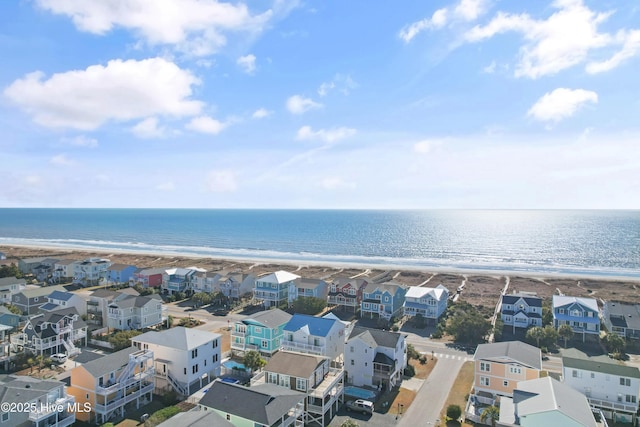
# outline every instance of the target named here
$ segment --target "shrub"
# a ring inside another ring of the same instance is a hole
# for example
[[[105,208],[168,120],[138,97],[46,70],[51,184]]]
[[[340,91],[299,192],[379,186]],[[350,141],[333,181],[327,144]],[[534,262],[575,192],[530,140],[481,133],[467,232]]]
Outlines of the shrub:
[[[417,359],[420,357],[420,353],[416,350],[412,344],[408,344],[407,349],[407,357],[410,359]]]
[[[452,404],[447,407],[447,409],[446,413],[447,417],[454,420],[458,420],[460,417],[462,413],[461,407],[458,405]]]
[[[419,362],[424,365],[425,363],[426,365],[427,359],[425,355],[421,355],[419,359]]]
[[[412,377],[415,376],[415,369],[412,365],[408,364],[404,371],[404,375],[408,377]]]
[[[157,411],[151,415],[148,421],[150,425],[157,425],[166,420],[170,418],[180,412],[180,409],[175,406],[169,406],[164,408]]]
[[[397,332],[399,330],[399,326],[395,324],[392,327],[392,331]]]

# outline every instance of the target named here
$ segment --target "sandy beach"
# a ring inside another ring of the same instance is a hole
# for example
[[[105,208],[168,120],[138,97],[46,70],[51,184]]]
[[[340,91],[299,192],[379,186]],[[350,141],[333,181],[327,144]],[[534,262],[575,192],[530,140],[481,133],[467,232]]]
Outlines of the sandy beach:
[[[6,254],[9,261],[16,261],[20,258],[31,257],[48,257],[66,259],[81,259],[98,256],[108,258],[114,263],[132,264],[141,267],[186,267],[195,266],[211,271],[221,270],[250,272],[257,276],[279,270],[291,271],[303,277],[330,280],[336,277],[352,277],[363,274],[372,277],[385,274],[385,279],[396,281],[410,286],[436,286],[441,283],[453,292],[460,286],[465,285],[459,299],[477,306],[492,307],[496,304],[498,296],[508,281],[509,285],[508,292],[519,291],[536,292],[541,298],[550,299],[552,295],[561,293],[574,296],[591,297],[601,300],[608,299],[640,303],[640,278],[586,276],[582,277],[572,277],[560,274],[530,275],[520,272],[505,271],[461,270],[431,268],[424,270],[416,267],[397,265],[368,265],[344,263],[336,263],[330,266],[320,263],[308,262],[304,264],[286,260],[274,260],[220,259],[207,257],[189,256],[182,254],[156,254],[137,252],[91,250],[85,251],[60,247],[0,246],[0,250]]]

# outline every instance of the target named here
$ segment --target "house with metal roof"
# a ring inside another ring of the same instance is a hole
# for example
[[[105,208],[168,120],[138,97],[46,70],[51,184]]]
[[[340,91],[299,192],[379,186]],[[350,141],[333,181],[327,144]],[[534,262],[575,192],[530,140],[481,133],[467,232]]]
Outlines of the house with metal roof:
[[[329,287],[328,298],[328,305],[334,305],[344,310],[352,311],[355,313],[360,310],[363,297],[364,290],[371,280],[366,277],[359,277],[357,278],[337,278],[332,281]]]
[[[596,300],[592,298],[586,298],[561,295],[553,295],[553,310],[554,326],[557,330],[561,325],[566,324],[570,326],[576,334],[582,334],[584,343],[586,335],[591,335],[599,338],[600,328],[600,323],[598,306]]]
[[[96,285],[102,280],[106,280],[108,268],[111,264],[110,260],[108,259],[94,257],[73,263],[73,281],[79,283]]]
[[[61,259],[57,260],[53,267],[52,277],[54,282],[60,283],[62,281],[70,281],[73,279],[74,271],[74,265],[77,260],[73,259]]]
[[[503,295],[501,299],[501,316],[504,326],[511,326],[514,333],[516,328],[526,329],[535,326],[542,327],[542,299],[531,293],[521,292],[515,292],[512,294]]]
[[[29,410],[0,411],[0,426],[36,427],[40,426],[63,427],[72,426],[76,420],[76,415],[74,406],[75,400],[74,396],[68,394],[64,383],[56,380],[44,380],[26,376],[9,375],[0,382],[0,402],[3,408],[6,404],[15,405],[19,408],[27,407]]]
[[[167,309],[163,305],[162,298],[156,294],[145,296],[139,296],[120,293],[120,295],[114,298],[107,306],[107,323],[108,327],[120,330],[124,330],[141,329],[154,326],[166,321],[167,317]]]
[[[261,372],[251,380],[251,386],[267,383],[276,385],[307,394],[305,405],[305,425],[326,426],[344,402],[344,370],[341,365],[331,366],[331,360],[327,357],[284,351],[280,351],[271,358]]]
[[[301,314],[294,314],[289,321],[284,327],[284,336],[280,346],[283,350],[324,356],[329,357],[332,361],[335,360],[342,362],[344,353],[345,337],[345,327],[343,323],[338,320]]]
[[[11,304],[21,309],[24,314],[29,315],[37,314],[40,307],[48,302],[47,297],[56,290],[65,292],[66,290],[61,284],[56,286],[28,286],[16,293],[12,295],[12,299]]]
[[[228,427],[233,427],[233,424],[228,421],[215,411],[205,410],[200,407],[198,407],[186,412],[180,412],[157,426],[160,427]]]
[[[254,350],[260,352],[264,357],[269,357],[279,350],[284,336],[284,327],[293,316],[277,308],[260,312],[244,319],[234,323],[231,333],[231,350],[243,355],[246,351]]]
[[[414,317],[418,315],[432,323],[436,323],[440,317],[446,310],[449,296],[449,290],[441,284],[434,288],[417,286],[410,286],[405,295],[405,300],[403,306],[403,312],[405,316]]]
[[[364,288],[363,295],[363,299],[361,305],[361,317],[367,316],[371,318],[377,317],[389,320],[390,318],[402,315],[405,297],[408,287],[402,284],[392,281],[381,283],[370,283]]]
[[[170,294],[178,292],[184,292],[191,289],[196,280],[196,273],[207,271],[197,267],[179,268],[172,268],[166,269],[162,275],[162,289]]]
[[[87,308],[85,299],[75,293],[56,290],[47,296],[47,303],[41,306],[39,310],[48,312],[63,308],[74,307],[81,316],[86,314],[86,308]]]
[[[640,305],[614,301],[606,301],[603,308],[603,321],[608,330],[619,335],[624,338],[633,339],[640,339]]]
[[[82,421],[103,424],[116,415],[125,416],[125,406],[133,402],[136,408],[152,401],[155,387],[154,356],[153,350],[140,350],[134,346],[119,351],[77,366],[71,370],[71,377],[68,392],[75,397],[76,402],[82,407],[87,404],[91,412],[77,412],[77,418]]]
[[[509,341],[478,345],[474,355],[474,362],[475,382],[474,387],[476,395],[505,396],[511,396],[518,382],[539,378],[542,367],[541,349],[519,341]]]
[[[255,284],[254,295],[256,299],[261,301],[265,307],[274,307],[288,306],[293,300],[295,293],[296,283],[300,276],[292,273],[280,270],[276,272],[257,278]]]
[[[300,427],[304,426],[305,418],[305,404],[306,394],[297,391],[271,384],[259,384],[252,387],[245,387],[216,380],[211,385],[208,391],[199,402],[200,409],[214,411],[235,426],[240,427],[248,426],[261,427],[286,427],[291,426]]]
[[[568,386],[550,377],[545,377],[537,379],[519,382],[511,397],[502,397],[500,405],[500,415],[497,425],[503,427],[521,426],[526,427],[552,426],[573,427],[589,427],[606,426],[606,420],[601,417],[602,422],[598,423],[592,410],[586,398],[580,393]]]
[[[355,326],[351,332],[345,346],[345,354],[344,359],[347,382],[356,386],[378,387],[379,389],[388,390],[401,383],[403,374],[408,362],[406,340],[406,335],[399,333]]]
[[[158,393],[163,390],[172,389],[182,396],[188,396],[207,384],[220,374],[221,348],[221,335],[216,333],[192,328],[177,327],[161,331],[150,331],[132,338],[132,345],[141,350],[152,350],[155,358],[156,389]]]
[[[43,313],[30,317],[23,328],[21,333],[15,334],[11,337],[12,344],[25,347],[24,349],[39,355],[50,355],[58,353],[65,353],[70,356],[80,353],[80,349],[77,348],[75,344],[84,340],[84,344],[87,345],[87,326],[74,307],[69,307]]]
[[[25,289],[26,285],[26,279],[18,279],[15,277],[5,277],[0,279],[0,304],[11,303],[13,295]]]
[[[601,409],[609,419],[623,423],[635,423],[640,401],[640,370],[636,367],[614,362],[607,356],[589,357],[577,351],[568,351],[569,356],[562,357],[563,369],[563,380],[565,384],[585,395],[590,405]]]

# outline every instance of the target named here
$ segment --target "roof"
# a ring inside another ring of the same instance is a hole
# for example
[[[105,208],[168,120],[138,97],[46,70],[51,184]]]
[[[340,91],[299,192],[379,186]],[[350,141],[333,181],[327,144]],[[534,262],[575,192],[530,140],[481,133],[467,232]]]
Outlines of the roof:
[[[295,280],[300,278],[300,276],[281,270],[276,272],[275,272],[259,278],[258,280],[262,282],[278,283],[279,284]]]
[[[310,335],[326,337],[332,328],[338,321],[334,319],[324,318],[301,314],[294,314],[287,324],[285,325],[284,330],[294,332],[299,330],[305,326],[308,327]]]
[[[58,300],[67,301],[71,299],[74,295],[73,293],[62,291],[55,290],[55,291],[51,293],[48,297],[54,299]]]
[[[636,330],[640,330],[640,306],[617,302],[607,301],[605,304],[605,313],[608,313],[610,322],[615,326],[633,329]]]
[[[515,293],[517,294],[503,295],[502,298],[502,304],[515,304],[518,300],[522,299],[530,306],[538,307],[542,307],[542,298],[529,294],[521,294]]]
[[[19,279],[15,277],[3,277],[5,278],[0,278],[0,286],[18,284],[26,284],[26,280],[21,278],[22,279]]]
[[[56,263],[54,264],[61,265],[70,265],[76,262],[76,260],[72,259],[63,259],[56,261]]]
[[[254,321],[260,323],[269,328],[275,328],[281,325],[285,324],[290,321],[292,315],[283,311],[279,309],[270,309],[272,310],[263,311],[244,320],[249,321]]]
[[[58,304],[52,303],[47,303],[41,306],[40,307],[41,310],[49,311],[54,310],[60,307]]]
[[[221,337],[222,335],[206,331],[191,328],[179,327],[169,329],[158,332],[154,331],[147,332],[132,338],[132,341],[157,345],[185,351],[191,350]]]
[[[343,287],[349,283],[357,288],[359,288],[364,284],[370,283],[370,279],[367,277],[350,278],[346,277],[340,277],[333,280],[332,283],[339,287]]]
[[[367,328],[358,326],[355,326],[349,337],[349,340],[356,338],[359,338],[368,343],[372,348],[379,347],[396,348],[399,340],[403,337],[400,333]]]
[[[51,390],[64,386],[64,382],[53,380],[43,380],[27,376],[9,375],[0,384],[0,402],[5,403],[25,403],[46,395]]]
[[[440,284],[435,288],[424,287],[416,286],[410,286],[406,294],[405,293],[405,298],[423,298],[428,295],[438,301],[442,300],[443,296],[446,299],[449,293],[447,288]]]
[[[90,294],[90,297],[103,298],[111,299],[117,296],[119,293],[115,291],[106,289],[98,289],[96,290]]]
[[[86,323],[83,321],[75,307],[70,307],[66,308],[61,308],[51,311],[39,314],[30,318],[29,321],[33,324],[39,324],[43,322],[56,323],[66,316],[68,317],[77,316],[77,321],[75,319],[73,325],[75,330],[84,327],[86,327]]]
[[[117,371],[120,368],[128,364],[129,360],[129,355],[139,350],[134,347],[128,347],[122,350],[88,362],[75,369],[83,368],[95,378],[103,376],[111,372]],[[72,382],[73,380],[73,370],[72,372]]]
[[[141,270],[137,273],[144,275],[152,275],[161,274],[165,273],[166,269],[164,268],[146,268]]]
[[[588,358],[570,357],[563,357],[562,360],[564,368],[577,369],[624,377],[640,379],[640,368],[614,363],[608,363],[602,360]]]
[[[160,296],[156,294],[145,296],[140,296],[121,294],[123,297],[111,302],[110,305],[116,305],[120,308],[130,308],[135,307],[139,308],[144,306],[152,301],[156,301],[161,302],[162,300]]]
[[[30,298],[45,296],[49,295],[55,291],[59,291],[64,292],[65,288],[60,285],[54,286],[42,287],[27,289],[25,289],[18,293],[22,293],[25,297]]]
[[[228,421],[223,417],[214,411],[208,411],[200,410],[196,408],[187,412],[181,412],[175,415],[158,425],[158,427],[233,427],[233,424]]]
[[[110,271],[120,271],[124,270],[128,268],[136,268],[136,266],[132,265],[116,263],[117,264],[113,264],[107,269]]]
[[[48,258],[46,257],[30,257],[28,258],[23,258],[19,260],[23,262],[24,263],[31,264],[40,263],[46,259]]]
[[[396,294],[398,290],[402,289],[406,289],[406,286],[396,282],[390,281],[391,282],[379,283],[368,283],[364,290],[365,293],[374,293],[378,288],[381,292],[388,291],[392,296]]]
[[[553,295],[553,308],[564,307],[576,303],[582,306],[590,309],[597,312],[598,310],[597,301],[592,298],[587,298],[559,295]]]
[[[266,372],[270,372],[289,375],[298,378],[307,378],[311,377],[317,368],[328,359],[323,357],[283,351],[279,351],[273,355],[263,369]]]
[[[396,361],[395,361],[385,354],[383,353],[377,352],[375,355],[373,362],[388,365],[395,366]]]
[[[271,384],[260,384],[249,388],[216,380],[211,385],[208,392],[200,399],[200,404],[214,409],[253,421],[258,424],[271,425],[277,422],[297,404],[304,401],[306,395],[289,389]]]
[[[596,427],[596,422],[586,397],[581,393],[551,377],[545,377],[540,379],[518,382],[518,388],[513,391],[513,398],[511,404],[505,405],[514,411],[501,407],[500,421],[506,421],[510,418],[521,417],[553,411],[559,412],[583,426],[588,427]],[[505,413],[503,418],[503,409]]]
[[[513,361],[528,367],[539,370],[542,368],[541,353],[540,349],[531,345],[518,341],[509,341],[507,342],[501,342],[478,345],[474,356],[474,360],[487,360],[506,363]]]
[[[324,285],[327,283],[323,280],[319,279],[306,278],[302,278],[295,284],[299,288],[310,289],[314,289],[318,287],[320,285]]]

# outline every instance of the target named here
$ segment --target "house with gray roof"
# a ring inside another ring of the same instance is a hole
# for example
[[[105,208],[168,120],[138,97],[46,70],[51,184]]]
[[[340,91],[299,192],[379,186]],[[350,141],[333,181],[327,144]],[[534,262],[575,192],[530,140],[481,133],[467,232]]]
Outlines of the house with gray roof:
[[[167,318],[166,309],[163,305],[162,298],[156,294],[145,296],[126,295],[121,293],[120,295],[115,297],[107,306],[107,323],[108,327],[120,330],[124,330],[141,329],[154,326],[164,322]]]
[[[304,425],[305,414],[304,405],[307,394],[271,384],[260,384],[249,388],[216,380],[211,385],[208,392],[200,399],[199,406],[204,410],[211,410],[217,413],[234,426],[241,427],[249,425],[257,427],[284,427],[293,426],[300,427]]]
[[[537,379],[519,382],[511,397],[505,397],[501,399],[499,420],[497,425],[503,427],[521,426],[526,427],[552,426],[575,427],[595,427],[599,426],[585,396],[568,386],[550,377],[545,377]]]
[[[56,290],[47,296],[47,303],[40,307],[40,311],[53,311],[62,308],[74,307],[81,316],[86,314],[86,310],[87,308],[85,299],[73,292]]]
[[[41,265],[43,261],[47,259],[47,257],[29,257],[27,258],[23,258],[18,260],[18,267],[20,271],[24,274],[33,274],[33,269]]]
[[[244,319],[236,322],[233,326],[231,333],[231,350],[243,355],[246,351],[253,350],[258,351],[264,356],[269,357],[280,349],[282,340],[284,336],[284,327],[293,316],[277,308],[260,312]]]
[[[640,339],[640,305],[614,301],[606,301],[603,308],[603,321],[608,330],[624,338],[633,339]]]
[[[367,284],[363,291],[363,297],[361,305],[361,317],[380,318],[389,320],[393,317],[401,316],[403,313],[403,308],[405,301],[405,297],[408,287],[395,281],[390,281],[382,283],[376,283],[374,282]]]
[[[515,292],[511,294],[502,295],[501,304],[501,316],[504,326],[511,326],[514,333],[516,328],[525,329],[536,326],[542,327],[542,299],[534,294],[525,292]]]
[[[76,415],[73,407],[75,400],[73,396],[68,394],[63,382],[55,380],[44,380],[26,376],[9,375],[0,382],[0,402],[3,406],[17,404],[32,409],[23,411],[0,411],[0,426],[23,427],[36,427],[41,426],[64,427],[73,425],[76,420]],[[52,406],[62,410],[51,410]]]
[[[355,326],[351,332],[345,346],[345,353],[344,357],[346,374],[349,383],[358,386],[376,387],[387,391],[401,383],[403,374],[408,362],[406,340],[406,335],[399,333]]]
[[[161,331],[150,331],[132,338],[132,345],[140,349],[154,351],[155,361],[156,387],[158,391],[170,388],[183,396],[189,396],[220,375],[221,351],[221,335],[216,333],[192,328],[176,327]]]
[[[214,411],[204,410],[200,407],[197,407],[187,412],[180,412],[157,426],[160,427],[233,427],[233,424],[228,421],[221,415]]]
[[[635,424],[640,400],[640,369],[613,361],[607,356],[589,357],[582,353],[576,350],[566,352],[562,359],[563,367],[563,380],[565,384],[585,395],[591,406],[601,409],[609,419],[622,423],[630,423]]]
[[[53,291],[67,291],[61,284],[56,286],[28,286],[24,289],[12,295],[12,304],[21,309],[24,314],[29,315],[37,314],[40,307],[48,302],[47,298]]]
[[[14,277],[5,277],[0,279],[0,304],[5,303],[12,303],[12,295],[13,295],[25,289],[26,285],[26,280],[21,278],[21,279]]]
[[[75,397],[76,401],[82,407],[87,404],[91,408],[91,412],[77,412],[77,418],[82,421],[102,424],[115,415],[124,416],[126,404],[135,403],[136,408],[152,401],[155,381],[154,352],[149,350],[140,350],[135,347],[129,347],[122,350],[88,362],[76,367],[71,370],[71,378],[68,392]]]
[[[0,306],[0,325],[10,326],[14,332],[18,328],[22,316],[11,312],[8,308],[4,306]]]
[[[21,333],[15,334],[11,337],[12,344],[22,346],[26,350],[39,355],[50,355],[58,353],[65,353],[71,357],[81,352],[75,345],[83,340],[85,345],[87,344],[87,326],[74,307],[70,307],[42,313],[29,317]]]
[[[341,277],[333,280],[329,286],[328,299],[328,305],[335,305],[343,310],[353,311],[355,313],[360,309],[362,301],[364,290],[371,280],[367,277],[351,278]]]

